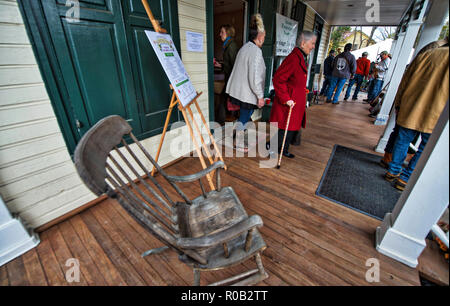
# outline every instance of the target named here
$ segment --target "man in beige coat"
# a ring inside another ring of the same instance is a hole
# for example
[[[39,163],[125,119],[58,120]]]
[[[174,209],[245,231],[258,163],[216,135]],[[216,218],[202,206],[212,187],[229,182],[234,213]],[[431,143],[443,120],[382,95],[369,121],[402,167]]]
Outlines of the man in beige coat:
[[[397,124],[399,127],[399,132],[395,142],[392,154],[392,161],[389,165],[388,171],[385,175],[386,180],[391,181],[396,180],[395,187],[400,190],[404,189],[427,142],[445,105],[449,98],[449,49],[448,44],[438,48],[426,51],[418,55],[413,61],[403,77],[395,99],[395,107],[397,111]],[[405,169],[402,170],[402,163],[406,156],[409,145],[418,132],[422,139],[418,150]]]

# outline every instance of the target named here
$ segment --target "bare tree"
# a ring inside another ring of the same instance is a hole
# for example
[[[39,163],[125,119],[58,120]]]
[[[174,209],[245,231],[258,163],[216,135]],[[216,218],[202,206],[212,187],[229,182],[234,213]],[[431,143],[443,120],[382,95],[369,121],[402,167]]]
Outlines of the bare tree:
[[[373,38],[373,36],[377,28],[377,26],[372,26],[372,27],[369,39],[368,45],[372,42]]]
[[[361,25],[360,27],[360,42],[359,49],[363,48],[363,29]]]

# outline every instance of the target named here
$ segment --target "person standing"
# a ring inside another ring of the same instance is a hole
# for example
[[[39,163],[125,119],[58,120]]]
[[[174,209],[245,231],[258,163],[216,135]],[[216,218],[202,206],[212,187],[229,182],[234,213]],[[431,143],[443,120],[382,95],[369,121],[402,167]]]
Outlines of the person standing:
[[[379,94],[382,90],[384,82],[384,79],[388,70],[391,59],[389,57],[389,53],[386,51],[384,51],[380,53],[381,60],[380,62],[375,64],[374,67],[374,71],[375,69],[374,75],[373,86],[369,92],[367,100],[369,103],[373,101]]]
[[[325,60],[323,66],[323,72],[325,80],[324,81],[319,95],[324,97],[327,93],[330,82],[330,80],[332,76],[332,64],[335,57],[335,50],[330,50],[329,55]]]
[[[230,102],[240,107],[240,114],[235,131],[245,131],[247,124],[256,108],[260,108],[264,106],[264,93],[266,66],[263,57],[261,48],[264,42],[266,34],[262,18],[260,14],[256,14],[252,16],[249,27],[249,41],[241,48],[237,54],[235,63],[230,76],[226,89],[226,93],[230,95]],[[248,151],[248,147],[245,143],[243,147],[244,152]]]
[[[337,55],[333,62],[333,71],[332,76],[328,90],[326,103],[339,104],[338,99],[344,85],[346,81],[354,75],[356,71],[356,61],[355,57],[351,53],[352,48],[352,44],[345,44],[344,50],[341,54]],[[336,87],[336,92],[332,95]]]
[[[356,61],[357,66],[356,71],[356,73],[354,77],[350,79],[348,87],[345,96],[344,100],[347,101],[350,96],[352,87],[356,82],[356,87],[352,97],[352,100],[357,100],[359,91],[364,80],[367,80],[369,74],[370,68],[370,60],[366,58],[368,57],[368,53],[367,52],[363,52],[361,57]]]
[[[220,98],[220,103],[216,106],[215,115],[216,121],[221,125],[225,124],[226,110],[226,105],[228,97],[226,93],[226,87],[232,71],[237,54],[238,50],[238,46],[234,40],[235,30],[233,26],[227,24],[221,26],[219,34],[221,39],[223,43],[223,63],[215,65],[220,68],[221,68],[224,74],[224,86]]]
[[[282,154],[289,158],[296,157],[289,152],[289,145],[292,141],[295,134],[300,128],[305,126],[305,122],[304,118],[306,106],[306,84],[308,72],[306,61],[307,57],[315,47],[317,37],[314,33],[307,31],[303,31],[297,36],[296,46],[288,56],[284,60],[275,73],[273,79],[273,84],[275,91],[275,97],[270,116],[270,123],[278,125],[278,153],[281,153],[283,139],[285,134],[289,111],[291,110],[291,115],[289,124],[287,131],[285,145]],[[267,149],[269,144],[266,144]]]
[[[448,44],[441,47],[426,51],[416,57],[410,65],[402,79],[394,103],[397,115],[398,134],[396,138],[392,153],[392,160],[389,164],[389,168],[385,175],[385,179],[389,181],[395,181],[395,189],[404,190],[411,175],[445,106],[449,98],[449,48]],[[418,150],[410,161],[405,169],[402,169],[402,165],[407,153],[409,145],[417,134],[420,134],[421,140]]]

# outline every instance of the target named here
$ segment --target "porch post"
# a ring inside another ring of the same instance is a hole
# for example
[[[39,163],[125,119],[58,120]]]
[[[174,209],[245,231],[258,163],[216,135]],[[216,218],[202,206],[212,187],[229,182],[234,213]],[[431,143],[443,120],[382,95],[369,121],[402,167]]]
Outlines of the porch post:
[[[449,14],[449,2],[440,0],[432,0],[430,10],[426,17],[424,24],[421,31],[418,43],[414,53],[414,58],[420,50],[426,45],[434,41],[438,40],[442,29]]]
[[[375,146],[375,151],[379,153],[385,153],[385,148],[389,140],[391,134],[395,126],[396,120],[396,114],[394,108],[392,108],[390,114],[389,113],[389,118],[384,131],[383,135],[381,136],[379,141],[376,147]]]
[[[377,117],[374,123],[376,125],[385,125],[389,118],[389,114],[399,85],[411,55],[415,41],[421,25],[422,25],[425,12],[427,7],[428,1],[426,1],[422,7],[418,18],[409,22],[407,28],[395,67],[390,66],[388,71],[393,69],[391,78],[391,82],[384,97],[383,104]],[[410,15],[414,15],[414,12]]]
[[[418,263],[418,258],[426,246],[425,238],[431,229],[439,220],[449,203],[449,118],[449,104],[448,101],[411,176],[405,189],[396,204],[392,212],[386,214],[382,223],[376,230],[376,248],[380,253],[393,258],[411,267],[416,267]]]
[[[392,46],[391,47],[390,53],[392,54],[392,59],[390,63],[390,66],[386,74],[385,83],[386,84],[391,80],[392,74],[395,69],[400,52],[402,50],[402,46],[406,35],[406,32],[400,32],[398,35],[397,39],[394,41]]]

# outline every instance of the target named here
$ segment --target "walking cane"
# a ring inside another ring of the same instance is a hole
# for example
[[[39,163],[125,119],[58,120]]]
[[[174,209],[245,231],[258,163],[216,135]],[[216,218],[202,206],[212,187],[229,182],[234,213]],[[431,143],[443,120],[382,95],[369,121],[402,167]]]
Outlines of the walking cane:
[[[287,122],[283,139],[282,147],[280,153],[279,161],[278,162],[277,169],[281,168],[280,167],[282,157],[284,149],[286,138],[288,130],[290,120],[292,109],[294,105],[292,105],[289,110],[288,119],[287,117]]]

